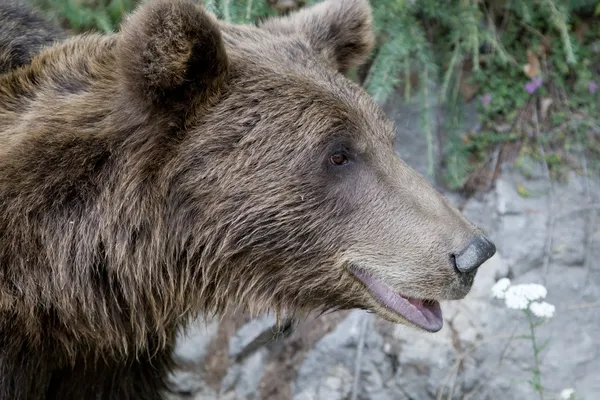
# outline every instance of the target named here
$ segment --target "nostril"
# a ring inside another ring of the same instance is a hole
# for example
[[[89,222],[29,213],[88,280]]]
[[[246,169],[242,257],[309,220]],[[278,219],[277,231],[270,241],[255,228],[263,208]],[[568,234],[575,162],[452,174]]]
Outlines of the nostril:
[[[450,254],[450,263],[456,271],[460,272],[460,271],[457,266],[456,261],[456,256],[454,254]]]
[[[454,261],[456,269],[461,272],[464,273],[472,271],[476,269],[495,254],[496,250],[495,245],[484,236],[478,236],[472,240],[466,248],[454,255]]]

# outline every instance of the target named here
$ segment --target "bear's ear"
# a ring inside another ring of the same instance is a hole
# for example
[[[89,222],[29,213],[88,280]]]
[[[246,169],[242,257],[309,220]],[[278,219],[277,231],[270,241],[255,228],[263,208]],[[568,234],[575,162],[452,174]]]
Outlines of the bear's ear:
[[[307,38],[313,48],[327,57],[340,72],[345,73],[350,69],[363,63],[370,54],[374,43],[374,34],[372,24],[372,11],[368,0],[327,0],[321,3],[308,7],[286,17],[274,18],[265,21],[260,27],[274,33],[289,34],[300,34]]]
[[[168,108],[189,108],[217,93],[226,84],[228,65],[227,56],[216,18],[191,0],[152,0],[138,8],[124,21],[117,44],[117,54],[119,66],[127,89],[142,102],[149,101],[155,105]]]

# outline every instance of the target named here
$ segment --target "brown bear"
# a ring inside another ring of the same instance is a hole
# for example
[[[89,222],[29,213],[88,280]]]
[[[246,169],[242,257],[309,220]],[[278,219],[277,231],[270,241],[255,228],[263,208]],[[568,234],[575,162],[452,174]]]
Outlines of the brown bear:
[[[199,312],[223,312],[227,307],[293,313],[321,310],[358,308],[372,310],[385,319],[435,332],[443,327],[439,300],[463,298],[470,290],[477,268],[495,252],[494,245],[422,177],[400,160],[394,150],[395,127],[367,94],[342,74],[366,60],[373,43],[371,11],[367,0],[330,0],[257,26],[240,26],[222,22],[191,0],[153,0],[142,5],[125,20],[119,33],[78,35],[43,50],[29,62],[0,76],[0,399],[158,399],[166,393],[175,333]]]
[[[0,0],[0,75],[10,69],[29,63],[32,57],[44,47],[67,38],[67,33],[47,19],[40,13],[19,0]]]

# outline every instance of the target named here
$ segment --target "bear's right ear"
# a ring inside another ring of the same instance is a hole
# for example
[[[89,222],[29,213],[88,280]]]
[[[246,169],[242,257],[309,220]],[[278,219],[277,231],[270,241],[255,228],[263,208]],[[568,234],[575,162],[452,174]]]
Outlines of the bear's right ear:
[[[372,11],[368,0],[327,0],[312,6],[304,8],[288,16],[267,19],[260,27],[275,33],[291,35],[299,34],[305,37],[313,48],[320,53],[341,73],[345,73],[350,69],[363,63],[370,54],[374,44],[375,37],[373,29],[373,22]]]
[[[148,102],[167,110],[188,109],[217,93],[226,83],[228,67],[228,60],[216,18],[191,0],[153,0],[142,5],[129,16],[123,24],[117,46],[117,58],[126,89],[139,101]]]

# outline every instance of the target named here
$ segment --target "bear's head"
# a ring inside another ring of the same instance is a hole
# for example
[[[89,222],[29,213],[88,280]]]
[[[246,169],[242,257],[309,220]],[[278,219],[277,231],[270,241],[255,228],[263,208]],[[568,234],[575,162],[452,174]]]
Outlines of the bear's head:
[[[494,245],[422,177],[402,161],[394,151],[395,127],[367,94],[341,74],[364,61],[373,45],[371,12],[367,0],[330,0],[282,18],[267,20],[257,27],[232,25],[218,20],[189,0],[159,0],[142,6],[126,20],[116,44],[122,90],[135,112],[154,116],[154,121],[167,121],[178,141],[174,157],[165,162],[168,178],[166,225],[187,260],[183,268],[200,269],[190,275],[199,280],[198,295],[211,298],[219,309],[234,300],[243,306],[298,310],[366,308],[393,322],[411,324],[433,332],[443,327],[439,300],[463,298],[469,291],[478,267],[495,253]]]
[[[0,171],[0,191],[8,205],[3,215],[5,246],[0,258],[11,264],[12,304],[28,315],[34,305],[52,304],[64,326],[78,327],[75,334],[108,335],[132,336],[131,324],[143,342],[148,331],[159,332],[200,310],[222,311],[233,303],[256,311],[268,309],[296,312],[357,308],[373,310],[388,320],[435,331],[443,327],[439,300],[463,298],[469,291],[478,267],[496,252],[493,244],[421,176],[404,163],[394,150],[395,127],[366,93],[342,74],[366,60],[374,41],[370,8],[367,0],[329,0],[288,16],[264,21],[260,26],[241,26],[219,21],[192,0],[152,0],[143,4],[124,21],[120,32],[110,35],[80,35],[44,51],[27,66],[0,77]]]

